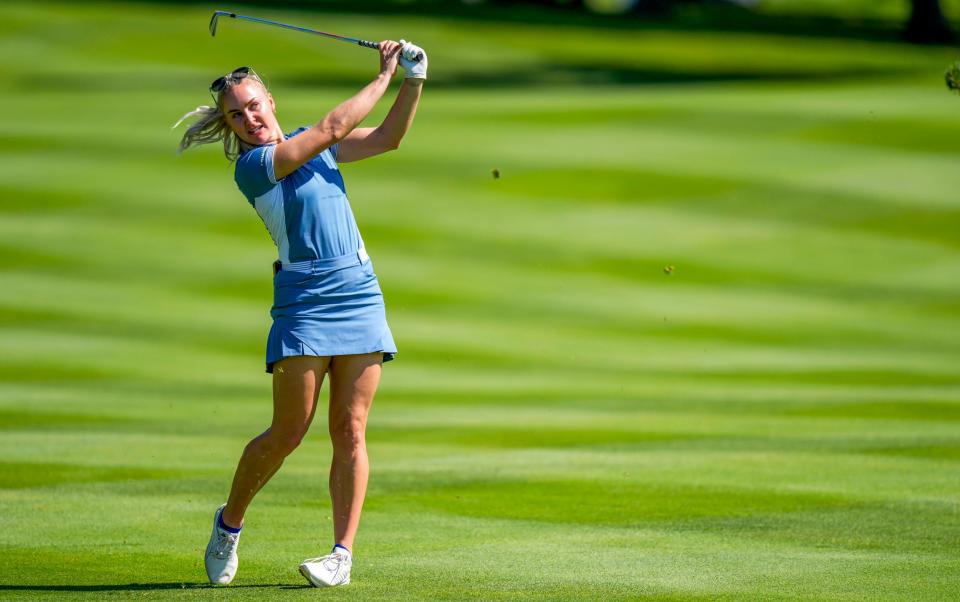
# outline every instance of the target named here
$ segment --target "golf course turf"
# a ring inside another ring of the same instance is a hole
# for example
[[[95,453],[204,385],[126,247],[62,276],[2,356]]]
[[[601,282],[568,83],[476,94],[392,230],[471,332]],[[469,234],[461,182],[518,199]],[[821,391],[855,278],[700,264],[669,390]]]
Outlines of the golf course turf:
[[[376,74],[374,52],[280,30],[227,21],[211,39],[206,22],[213,6],[130,3],[79,4],[16,1],[0,5],[0,79],[4,80],[0,217],[0,599],[129,598],[406,600],[944,600],[957,596],[960,566],[960,102],[942,83],[952,52],[885,41],[649,27],[639,29],[249,9],[254,14],[358,37],[411,39],[429,53],[430,76],[413,130],[397,152],[342,167],[352,206],[384,291],[399,358],[386,365],[367,431],[372,473],[349,586],[325,592],[306,587],[296,565],[332,545],[327,479],[330,451],[323,409],[303,444],[256,499],[246,516],[237,580],[228,588],[207,587],[202,558],[215,508],[224,501],[240,451],[270,421],[270,377],[262,372],[275,250],[261,221],[234,185],[232,167],[214,145],[176,156],[178,117],[208,100],[208,82],[240,65],[254,66],[271,87],[285,131],[315,122]],[[396,91],[396,82],[369,123],[379,123]]]

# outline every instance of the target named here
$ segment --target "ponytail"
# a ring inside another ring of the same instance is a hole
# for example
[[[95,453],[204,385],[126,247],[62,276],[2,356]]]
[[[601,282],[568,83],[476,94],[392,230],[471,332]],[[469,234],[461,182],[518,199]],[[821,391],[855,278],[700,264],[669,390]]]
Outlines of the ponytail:
[[[174,124],[173,128],[177,127],[186,120],[192,117],[198,117],[188,128],[180,141],[177,152],[179,154],[191,147],[222,141],[226,158],[230,161],[234,161],[244,152],[253,147],[239,138],[227,124],[223,114],[219,108],[202,105],[185,114]]]

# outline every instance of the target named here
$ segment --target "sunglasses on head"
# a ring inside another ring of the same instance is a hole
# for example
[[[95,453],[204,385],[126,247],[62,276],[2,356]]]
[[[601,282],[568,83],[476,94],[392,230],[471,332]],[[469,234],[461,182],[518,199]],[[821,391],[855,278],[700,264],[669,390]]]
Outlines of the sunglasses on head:
[[[210,92],[213,93],[218,94],[225,89],[230,81],[236,82],[244,79],[254,72],[250,67],[245,66],[243,67],[239,67],[228,74],[220,77],[213,81],[210,86]]]

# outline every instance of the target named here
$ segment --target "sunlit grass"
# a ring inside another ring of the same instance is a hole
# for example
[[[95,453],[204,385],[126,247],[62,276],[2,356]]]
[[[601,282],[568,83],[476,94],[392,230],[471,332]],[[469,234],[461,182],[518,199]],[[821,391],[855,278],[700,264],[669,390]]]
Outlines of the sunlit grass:
[[[851,40],[671,30],[644,23],[643,31],[286,11],[270,9],[272,17],[370,38],[405,36],[428,49],[431,75],[415,127],[398,153],[342,167],[355,213],[384,289],[400,358],[387,366],[368,430],[373,472],[352,584],[335,595],[350,599],[941,600],[953,595],[960,570],[954,547],[960,528],[960,343],[957,100],[942,84],[951,51]],[[223,500],[240,450],[270,419],[270,381],[262,370],[274,250],[262,225],[232,182],[232,168],[212,146],[176,157],[175,119],[203,102],[208,81],[239,64],[251,64],[268,77],[287,130],[315,121],[373,74],[375,54],[347,46],[230,22],[213,40],[205,32],[209,9],[192,5],[7,3],[0,10],[0,62],[7,85],[0,193],[0,598],[314,597],[323,593],[303,589],[295,565],[331,543],[326,480],[329,452],[321,411],[313,431],[250,509],[236,585],[226,592],[203,587],[202,554],[213,509]]]

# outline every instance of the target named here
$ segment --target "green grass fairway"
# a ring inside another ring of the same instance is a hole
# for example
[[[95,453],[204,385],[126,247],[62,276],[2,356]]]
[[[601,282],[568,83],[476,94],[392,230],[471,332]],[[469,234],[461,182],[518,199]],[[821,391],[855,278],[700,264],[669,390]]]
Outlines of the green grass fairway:
[[[262,223],[233,184],[232,169],[214,146],[176,156],[175,119],[208,99],[208,81],[240,65],[253,65],[269,80],[286,130],[316,121],[375,74],[375,53],[279,30],[225,21],[215,40],[205,30],[213,5],[0,3],[0,75],[3,111],[0,201],[0,599],[143,598],[335,600],[944,600],[956,597],[960,566],[960,102],[941,82],[953,52],[890,42],[707,31],[684,27],[596,27],[248,9],[255,14],[373,39],[407,37],[428,50],[431,75],[414,129],[398,153],[343,167],[354,210],[381,279],[400,356],[387,366],[368,430],[373,474],[349,587],[330,592],[307,588],[295,567],[304,558],[327,552],[332,538],[326,482],[330,452],[322,410],[311,434],[251,507],[240,551],[241,571],[229,590],[206,587],[202,558],[213,511],[225,498],[240,450],[270,421],[270,378],[262,372],[275,250]]]

